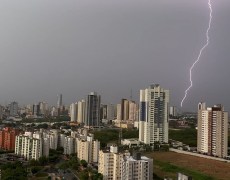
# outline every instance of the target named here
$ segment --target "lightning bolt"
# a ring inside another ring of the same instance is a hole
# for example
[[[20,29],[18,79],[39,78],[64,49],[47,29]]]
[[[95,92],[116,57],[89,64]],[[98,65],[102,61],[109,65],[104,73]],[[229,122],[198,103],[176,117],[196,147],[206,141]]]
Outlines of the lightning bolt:
[[[196,60],[192,65],[190,68],[189,74],[190,80],[190,86],[185,90],[185,94],[181,102],[181,107],[182,107],[184,102],[187,97],[187,95],[189,91],[192,87],[193,86],[192,75],[192,71],[195,66],[200,60],[200,58],[203,52],[209,44],[209,40],[210,40],[209,36],[209,32],[211,27],[212,19],[212,11],[213,13],[212,7],[211,0],[208,0],[208,6],[210,11],[209,16],[209,22],[208,27],[206,33],[206,42],[204,46],[200,49],[199,54]]]

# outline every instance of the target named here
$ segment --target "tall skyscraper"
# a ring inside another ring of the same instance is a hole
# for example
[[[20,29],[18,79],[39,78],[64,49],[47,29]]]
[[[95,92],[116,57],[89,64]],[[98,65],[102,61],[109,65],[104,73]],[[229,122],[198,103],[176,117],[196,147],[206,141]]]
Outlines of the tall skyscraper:
[[[198,106],[198,118],[197,147],[197,151],[206,154],[221,157],[225,157],[227,156],[228,148],[228,113],[224,111],[224,110],[223,106],[219,105],[215,105],[214,107],[210,107],[206,108],[206,104],[204,103],[199,103]]]
[[[33,107],[33,115],[35,116],[39,116],[40,114],[40,105],[38,104],[34,104]]]
[[[85,125],[88,126],[99,126],[100,124],[100,106],[101,98],[99,94],[98,96],[96,92],[92,92],[87,96],[86,107],[86,118]]]
[[[10,116],[17,116],[18,114],[18,103],[17,102],[14,102],[10,103],[10,107],[9,105],[10,111]]]
[[[57,108],[61,108],[62,104],[62,94],[58,94],[57,96],[58,96],[57,104]]]
[[[144,90],[140,90],[140,112],[139,133],[139,140],[144,143],[146,144],[153,145],[154,143],[155,142],[168,143],[168,121],[169,115],[168,111],[169,105],[169,90],[164,90],[166,89],[161,88],[159,84],[155,84],[153,85],[152,85],[148,88]]]

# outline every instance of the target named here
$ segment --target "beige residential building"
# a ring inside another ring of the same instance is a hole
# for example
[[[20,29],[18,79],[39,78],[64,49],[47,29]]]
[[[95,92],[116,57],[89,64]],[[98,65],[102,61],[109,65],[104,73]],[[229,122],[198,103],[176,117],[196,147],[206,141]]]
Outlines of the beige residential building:
[[[77,117],[77,122],[80,123],[84,123],[85,121],[85,116],[86,104],[85,100],[82,100],[78,102],[78,106]]]
[[[142,180],[152,180],[153,168],[153,160],[146,157],[142,156],[138,152],[136,155],[132,156],[131,157],[129,153],[118,153],[118,150],[116,146],[111,146],[109,151],[100,151],[99,154],[98,168],[98,172],[102,174],[104,180],[137,180],[141,179]]]
[[[205,103],[199,103],[198,106],[198,122],[197,143],[197,148],[198,152],[199,152],[210,155],[221,157],[225,157],[227,156],[228,146],[228,113],[224,111],[224,110],[223,106],[219,105],[215,105],[214,107],[208,107],[207,109]]]
[[[100,147],[100,142],[98,140],[94,140],[93,135],[91,134],[89,134],[86,138],[82,137],[77,138],[76,142],[77,144],[77,155],[80,160],[84,160],[88,162],[89,163],[96,163],[98,162],[98,158]]]
[[[111,146],[110,149],[110,151],[105,151],[101,150],[99,153],[98,170],[98,172],[102,174],[104,180],[121,180],[121,171],[123,154],[119,154],[118,151],[118,147],[116,146]]]

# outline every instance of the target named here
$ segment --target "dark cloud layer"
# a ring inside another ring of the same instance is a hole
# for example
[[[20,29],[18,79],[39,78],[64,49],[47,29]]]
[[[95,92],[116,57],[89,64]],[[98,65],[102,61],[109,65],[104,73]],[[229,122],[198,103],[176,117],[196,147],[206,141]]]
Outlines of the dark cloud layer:
[[[0,102],[3,104],[12,100],[16,100],[21,104],[31,103],[45,100],[52,104],[56,103],[56,93],[62,93],[66,104],[79,100],[91,91],[98,91],[102,96],[102,101],[116,103],[123,97],[129,98],[131,88],[134,98],[138,100],[139,89],[147,87],[151,83],[158,83],[171,91],[171,104],[179,106],[181,99],[188,84],[189,67],[197,56],[199,50],[205,41],[205,33],[208,21],[208,13],[207,0],[163,0],[159,1],[141,0],[80,0],[38,0],[34,1],[26,0],[1,1],[0,14],[0,81],[1,85]],[[205,50],[200,62],[194,69],[194,86],[190,92],[187,100],[184,105],[183,110],[196,110],[196,106],[199,101],[205,101],[209,104],[222,103],[230,110],[229,94],[230,88],[229,77],[230,37],[229,8],[230,2],[226,0],[213,1],[213,24],[210,32],[211,40],[210,46]]]

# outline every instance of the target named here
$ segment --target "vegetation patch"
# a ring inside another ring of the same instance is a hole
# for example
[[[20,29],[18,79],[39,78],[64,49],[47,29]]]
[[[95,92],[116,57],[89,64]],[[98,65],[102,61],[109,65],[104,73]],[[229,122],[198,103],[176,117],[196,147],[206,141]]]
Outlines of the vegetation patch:
[[[192,128],[187,128],[189,129],[169,129],[169,139],[171,139],[179,141],[192,147],[196,147],[197,145],[197,130]]]

